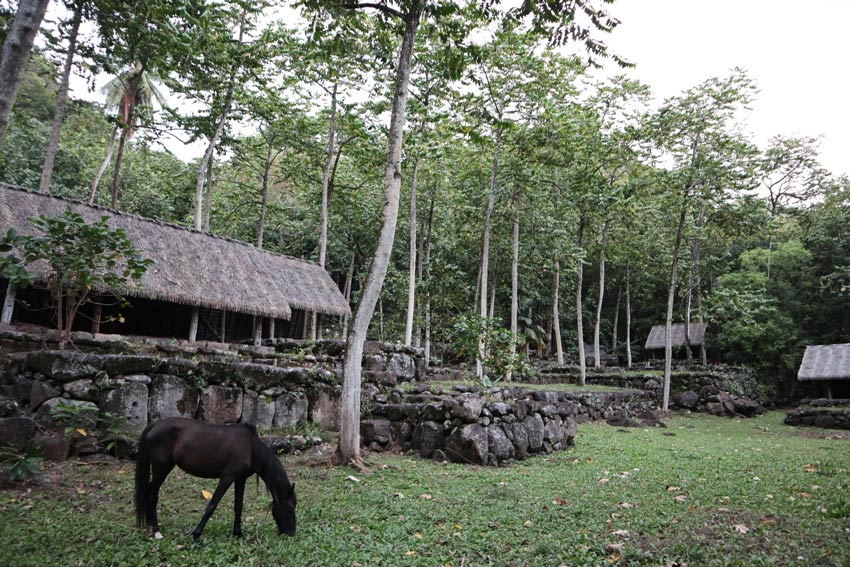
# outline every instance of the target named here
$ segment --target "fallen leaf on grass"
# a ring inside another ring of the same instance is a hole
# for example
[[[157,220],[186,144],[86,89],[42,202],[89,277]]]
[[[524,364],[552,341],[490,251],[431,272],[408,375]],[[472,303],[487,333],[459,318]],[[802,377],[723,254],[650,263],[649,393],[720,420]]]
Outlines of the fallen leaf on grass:
[[[408,550],[410,551],[406,551],[404,555],[409,556],[411,556],[417,554],[417,552],[413,550]]]
[[[802,492],[798,493],[798,495],[803,498],[807,498],[811,497],[811,494],[806,492]]]
[[[610,543],[605,545],[604,549],[605,553],[618,554],[623,550],[623,544],[618,544]]]
[[[559,498],[556,499],[551,502],[556,505],[563,506],[569,505],[569,502],[563,499]]]
[[[607,484],[610,480],[607,478],[602,478],[598,480],[598,484]]]
[[[86,429],[78,428],[74,430],[81,435],[81,436],[86,437],[87,435]]]
[[[617,537],[622,540],[628,540],[630,537],[630,532],[627,530],[617,530],[612,533]]]
[[[417,539],[422,539],[423,537],[424,536],[420,533],[418,532],[414,534],[414,537]]]
[[[816,472],[819,470],[817,466],[810,464],[805,464],[803,468],[807,472],[811,473]]]
[[[346,480],[357,483],[361,482],[359,478],[350,475],[346,477]]]
[[[634,506],[630,503],[626,502],[623,502],[617,505],[620,507],[625,508],[630,508]]]
[[[206,490],[202,490],[201,493],[202,497],[206,500],[211,500],[213,494]]]
[[[681,487],[671,485],[667,485],[666,488],[667,491],[680,491],[681,489]]]
[[[745,534],[749,532],[749,528],[746,526],[742,524],[737,524],[733,526],[733,528],[736,532],[741,534]]]
[[[678,495],[673,499],[678,502],[685,502],[687,499],[687,497],[683,495]]]
[[[432,500],[433,498],[433,496],[427,493],[425,494],[420,495],[420,499],[427,500]]]

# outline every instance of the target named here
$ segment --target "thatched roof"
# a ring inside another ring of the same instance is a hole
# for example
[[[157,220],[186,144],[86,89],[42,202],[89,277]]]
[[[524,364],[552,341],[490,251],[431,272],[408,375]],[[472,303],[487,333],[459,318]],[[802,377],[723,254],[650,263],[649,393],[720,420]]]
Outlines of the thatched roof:
[[[834,345],[817,345],[807,346],[798,374],[798,381],[842,379],[850,379],[850,344],[836,344]]]
[[[142,256],[154,260],[140,283],[131,289],[112,290],[126,295],[289,320],[293,308],[334,315],[350,314],[348,305],[335,283],[323,268],[314,263],[259,249],[252,245],[120,212],[28,190],[0,183],[0,229],[14,228],[19,234],[33,234],[37,231],[27,219],[41,215],[56,215],[70,209],[78,213],[90,223],[108,215],[110,227],[122,228]]]
[[[651,330],[644,346],[645,349],[661,349],[665,348],[665,325],[655,325]],[[691,346],[698,346],[703,344],[707,325],[706,323],[690,323],[688,333]],[[675,347],[685,345],[685,324],[672,324],[672,345]]]

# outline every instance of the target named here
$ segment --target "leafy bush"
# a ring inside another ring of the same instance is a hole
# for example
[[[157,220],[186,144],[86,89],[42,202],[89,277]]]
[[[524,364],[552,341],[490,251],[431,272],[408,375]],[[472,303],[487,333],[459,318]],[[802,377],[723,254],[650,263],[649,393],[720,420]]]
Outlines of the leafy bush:
[[[7,468],[10,479],[15,482],[19,482],[31,477],[43,474],[41,467],[44,457],[42,453],[36,447],[30,446],[24,452],[20,452],[11,447],[6,447],[0,450],[0,464]]]
[[[460,355],[474,360],[481,344],[483,354],[481,362],[484,368],[484,385],[488,386],[492,383],[500,380],[510,372],[520,374],[527,372],[528,368],[527,362],[518,355],[519,338],[514,336],[510,331],[503,326],[501,319],[482,317],[474,315],[463,315],[456,320],[451,330],[450,338],[454,347]]]

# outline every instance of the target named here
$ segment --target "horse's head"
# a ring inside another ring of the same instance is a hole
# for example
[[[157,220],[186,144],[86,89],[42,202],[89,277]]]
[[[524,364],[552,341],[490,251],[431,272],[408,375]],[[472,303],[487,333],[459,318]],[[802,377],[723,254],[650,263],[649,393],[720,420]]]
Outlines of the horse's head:
[[[290,536],[294,536],[296,529],[296,521],[295,510],[297,502],[294,483],[290,485],[288,496],[280,496],[274,494],[272,510],[272,514],[276,523],[280,533]]]

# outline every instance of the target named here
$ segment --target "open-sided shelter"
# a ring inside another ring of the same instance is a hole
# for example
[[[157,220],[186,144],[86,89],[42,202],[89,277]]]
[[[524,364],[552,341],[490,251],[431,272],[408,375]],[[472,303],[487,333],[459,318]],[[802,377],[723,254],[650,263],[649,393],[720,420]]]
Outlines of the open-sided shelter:
[[[826,396],[831,399],[834,393],[834,389],[838,389],[841,393],[840,397],[850,397],[850,343],[844,344],[822,345],[813,345],[807,346],[798,372],[798,382],[815,382],[823,384]]]
[[[704,346],[707,323],[690,323],[688,326],[688,335],[689,341],[685,341],[685,323],[678,323],[671,326],[672,346],[675,348],[688,345],[692,348]],[[651,351],[665,348],[665,337],[666,325],[656,325],[652,327],[643,348]]]
[[[256,317],[266,319],[267,334],[301,338],[308,312],[339,316],[350,314],[349,306],[330,275],[318,264],[257,248],[249,244],[125,213],[0,183],[0,228],[4,234],[11,227],[20,234],[29,235],[38,232],[28,219],[60,214],[70,209],[91,223],[107,215],[110,227],[122,229],[144,258],[152,259],[153,263],[138,284],[127,289],[97,290],[103,296],[104,312],[82,314],[79,330],[87,330],[85,319],[94,320],[97,332],[224,341],[249,337],[254,334]],[[49,324],[50,310],[46,308],[48,298],[45,292],[33,288],[18,291],[12,322]],[[120,309],[124,322],[119,325],[109,311],[117,308],[108,299],[113,292],[131,299],[130,306]],[[8,289],[7,282],[0,282],[4,290]]]

